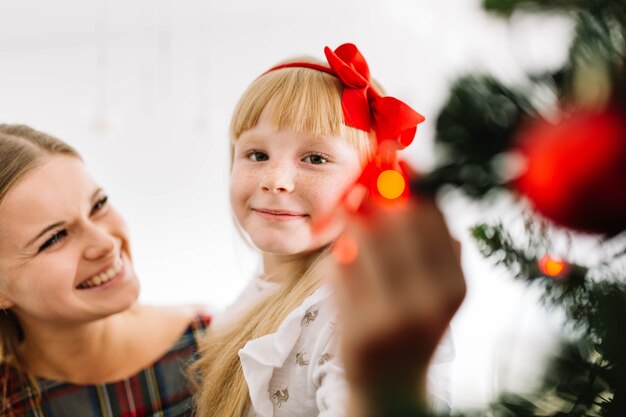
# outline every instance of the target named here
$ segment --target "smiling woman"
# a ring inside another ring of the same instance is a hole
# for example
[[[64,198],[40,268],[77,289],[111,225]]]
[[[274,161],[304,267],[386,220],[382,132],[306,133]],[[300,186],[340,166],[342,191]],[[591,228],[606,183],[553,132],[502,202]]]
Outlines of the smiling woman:
[[[0,388],[2,392],[1,416],[61,416],[122,415],[151,416],[161,412],[176,416],[190,415],[191,384],[185,378],[184,369],[196,352],[197,342],[210,319],[193,308],[157,308],[138,305],[139,284],[133,268],[128,232],[125,222],[109,201],[107,194],[90,176],[77,152],[59,140],[24,126],[0,125],[0,304],[4,314],[0,314]]]

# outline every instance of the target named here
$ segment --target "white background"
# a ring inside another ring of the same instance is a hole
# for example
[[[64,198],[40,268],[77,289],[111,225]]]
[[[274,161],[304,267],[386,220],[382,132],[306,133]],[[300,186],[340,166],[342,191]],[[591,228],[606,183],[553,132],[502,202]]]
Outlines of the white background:
[[[435,120],[451,82],[461,73],[481,71],[491,73],[509,83],[524,82],[523,68],[556,68],[565,59],[572,26],[564,16],[540,17],[516,16],[511,24],[483,13],[476,0],[316,0],[248,0],[98,0],[14,1],[0,0],[0,123],[23,123],[60,137],[78,148],[96,177],[131,226],[136,267],[143,285],[141,300],[156,304],[202,303],[222,307],[231,301],[257,266],[257,260],[235,232],[228,207],[228,122],[234,103],[251,80],[278,61],[291,56],[307,54],[323,58],[323,47],[355,42],[368,61],[373,75],[390,94],[402,99],[427,117],[405,158],[426,171],[433,163],[432,137]],[[536,305],[536,294],[516,283],[479,256],[468,235],[468,227],[484,219],[485,207],[449,198],[443,203],[452,229],[464,245],[463,260],[469,287],[468,297],[452,325],[458,353],[452,389],[457,407],[474,407],[491,400],[498,390],[518,388],[540,370],[536,357],[540,346],[549,346],[555,326]],[[492,207],[489,218],[497,218],[501,211]]]

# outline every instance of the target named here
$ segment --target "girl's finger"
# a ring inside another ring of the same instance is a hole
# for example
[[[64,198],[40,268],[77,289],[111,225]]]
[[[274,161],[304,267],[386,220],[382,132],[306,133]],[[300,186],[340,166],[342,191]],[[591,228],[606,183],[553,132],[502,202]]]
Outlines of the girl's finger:
[[[346,302],[353,305],[370,302],[372,292],[381,291],[372,277],[379,268],[376,263],[376,259],[371,248],[371,242],[365,235],[365,231],[356,219],[352,219],[346,227],[346,229],[333,245],[331,249],[332,259],[336,273],[336,278],[347,298]]]
[[[461,272],[460,265],[460,250],[451,236],[449,232],[443,215],[434,202],[434,201],[427,199],[420,200],[416,215],[412,217],[413,222],[412,227],[414,233],[421,236],[423,240],[428,242],[419,253],[424,266],[430,269],[434,277],[445,282],[452,280],[457,280],[458,276]]]
[[[421,234],[415,231],[412,226],[413,218],[419,214],[414,204],[409,204],[399,210],[380,210],[375,213],[377,228],[376,238],[374,243],[379,261],[383,267],[383,272],[379,277],[385,284],[387,288],[395,292],[404,290],[403,286],[410,282],[411,285],[425,279],[423,271],[420,253],[428,243]]]

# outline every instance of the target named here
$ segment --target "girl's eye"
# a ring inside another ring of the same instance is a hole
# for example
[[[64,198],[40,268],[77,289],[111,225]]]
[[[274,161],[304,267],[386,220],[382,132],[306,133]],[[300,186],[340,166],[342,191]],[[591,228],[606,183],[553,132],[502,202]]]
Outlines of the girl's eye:
[[[252,151],[247,154],[247,158],[253,161],[259,162],[264,161],[268,161],[269,157],[266,153],[259,151]]]
[[[302,160],[305,162],[313,164],[323,164],[328,162],[328,158],[325,156],[321,154],[311,154],[307,156]]]
[[[61,240],[67,236],[67,231],[64,229],[57,232],[50,238],[40,246],[37,253],[39,253],[46,249],[55,245],[61,241]]]
[[[107,205],[108,200],[108,196],[104,196],[95,203],[90,213],[92,215],[101,210]]]

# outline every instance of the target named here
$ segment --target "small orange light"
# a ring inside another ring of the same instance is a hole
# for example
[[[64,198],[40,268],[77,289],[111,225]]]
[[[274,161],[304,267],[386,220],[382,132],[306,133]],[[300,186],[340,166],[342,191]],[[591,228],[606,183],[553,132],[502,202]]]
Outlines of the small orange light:
[[[336,240],[332,247],[332,253],[334,257],[338,263],[344,265],[348,265],[352,263],[356,258],[358,254],[358,246],[355,240],[350,236],[343,234]]]
[[[402,175],[398,171],[392,170],[387,170],[379,174],[377,181],[377,187],[380,194],[384,197],[390,200],[396,199],[401,196],[404,191],[405,187],[405,181]]]
[[[567,263],[559,259],[551,257],[550,255],[545,255],[538,261],[538,265],[542,273],[550,277],[557,277],[563,274],[567,268]]]

